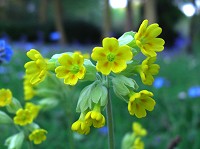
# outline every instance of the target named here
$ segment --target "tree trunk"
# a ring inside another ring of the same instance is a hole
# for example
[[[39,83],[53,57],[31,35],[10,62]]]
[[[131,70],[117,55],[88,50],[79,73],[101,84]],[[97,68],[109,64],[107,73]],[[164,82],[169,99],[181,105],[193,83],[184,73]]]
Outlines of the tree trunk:
[[[62,9],[62,7],[61,0],[53,0],[54,3],[52,4],[54,4],[55,16],[54,15],[55,19],[55,23],[57,31],[61,34],[60,43],[62,44],[66,44],[67,42],[66,36],[65,35],[65,31],[63,25]]]
[[[42,26],[45,22],[46,24],[47,18],[47,8],[48,4],[47,0],[40,0],[39,12],[38,16],[39,14],[39,22]]]
[[[150,25],[151,23],[155,23],[157,20],[156,4],[156,0],[146,0],[144,4],[144,19],[150,20],[149,21]]]
[[[128,0],[127,6],[126,9],[126,18],[125,31],[128,31],[133,30],[133,13],[132,4],[132,0]]]
[[[109,4],[109,0],[104,0],[104,4],[103,15],[103,36],[102,34],[103,38],[105,37],[109,37],[111,34],[111,9]]]

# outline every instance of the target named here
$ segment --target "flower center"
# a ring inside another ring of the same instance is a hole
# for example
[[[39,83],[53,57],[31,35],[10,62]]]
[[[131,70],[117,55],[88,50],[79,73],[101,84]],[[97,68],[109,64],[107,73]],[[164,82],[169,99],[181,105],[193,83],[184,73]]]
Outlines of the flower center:
[[[110,62],[114,61],[115,57],[115,55],[111,53],[110,52],[107,56],[107,60]]]
[[[70,72],[74,74],[78,73],[79,71],[80,70],[78,65],[73,65],[71,68]]]

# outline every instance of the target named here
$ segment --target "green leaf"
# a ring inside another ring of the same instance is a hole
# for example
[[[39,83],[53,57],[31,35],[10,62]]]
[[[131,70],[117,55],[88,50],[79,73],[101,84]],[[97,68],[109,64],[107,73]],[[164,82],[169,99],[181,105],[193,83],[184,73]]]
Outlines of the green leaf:
[[[48,110],[54,108],[58,105],[59,101],[57,99],[49,97],[50,98],[45,98],[40,100],[38,103],[38,104],[41,108],[41,110],[45,110],[43,111]]]
[[[23,132],[21,131],[22,132],[13,135],[6,139],[5,144],[7,147],[8,145],[8,149],[21,149],[22,144],[24,140],[24,136],[25,137]]]
[[[96,73],[97,71],[95,65],[88,59],[84,59],[84,65],[86,69],[86,72],[84,77],[83,80],[80,81],[94,81],[96,78]]]
[[[97,84],[92,90],[91,98],[93,102],[97,104],[99,101],[102,95],[101,84]]]
[[[9,112],[15,114],[18,109],[22,108],[21,104],[20,103],[17,99],[13,97],[12,100],[12,102],[8,105],[6,107],[8,111]]]
[[[108,91],[106,87],[102,85],[101,87],[102,93],[100,104],[100,105],[104,107],[104,105],[105,107],[108,101],[107,99],[108,99],[107,95],[108,97]]]
[[[135,32],[131,31],[127,32],[126,32],[118,39],[119,43],[120,46],[125,45],[129,45],[130,47],[134,47],[130,45],[132,45],[132,42],[134,42],[134,38]]]
[[[0,124],[9,124],[13,122],[11,118],[10,119],[10,115],[9,117],[5,112],[1,111],[0,112]]]

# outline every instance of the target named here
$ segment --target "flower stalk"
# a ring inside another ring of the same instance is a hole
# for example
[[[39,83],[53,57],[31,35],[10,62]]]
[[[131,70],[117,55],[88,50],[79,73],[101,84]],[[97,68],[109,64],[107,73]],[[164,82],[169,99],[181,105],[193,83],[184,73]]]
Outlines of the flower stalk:
[[[111,99],[110,88],[110,84],[109,79],[110,78],[106,77],[107,82],[108,96],[108,101],[106,109],[107,118],[108,134],[108,141],[109,149],[113,149],[115,148],[114,143],[114,127],[113,122],[112,107]]]

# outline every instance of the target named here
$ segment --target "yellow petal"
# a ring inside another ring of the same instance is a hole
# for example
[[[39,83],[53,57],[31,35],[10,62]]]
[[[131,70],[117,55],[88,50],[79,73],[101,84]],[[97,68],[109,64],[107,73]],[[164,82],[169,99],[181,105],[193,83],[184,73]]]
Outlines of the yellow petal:
[[[112,63],[112,68],[111,68],[114,73],[118,73],[126,69],[127,66],[126,61],[122,60],[117,60]]]
[[[146,116],[146,112],[144,108],[143,106],[142,108],[142,105],[136,103],[135,110],[134,108],[134,112],[136,116],[136,117],[141,118]]]
[[[58,58],[59,63],[64,66],[69,67],[73,64],[73,61],[72,56],[71,58],[68,54],[64,54]]]
[[[116,51],[117,50],[119,46],[118,41],[116,38],[104,38],[103,41],[103,47],[106,51],[107,53],[107,51],[112,52]]]
[[[67,77],[66,76],[66,74],[67,76],[70,71],[64,66],[60,66],[55,69],[56,75],[56,77],[61,78]]]
[[[78,76],[77,78],[75,74],[71,74],[66,78],[65,77],[64,82],[65,84],[74,85],[78,82]]]
[[[102,74],[107,75],[111,72],[112,63],[111,63],[107,61],[98,61],[96,65],[96,69],[102,73]]]
[[[92,55],[91,56],[93,60],[97,61],[102,60],[106,60],[107,58],[106,53],[103,47],[95,47],[93,50]]]
[[[73,58],[73,63],[79,65],[79,66],[83,65],[84,60],[83,56],[77,53],[74,53]]]
[[[141,103],[145,109],[149,110],[147,111],[152,111],[153,110],[156,103],[152,98],[148,97],[147,98],[143,98],[141,99]]]
[[[31,49],[31,50],[27,52],[27,56],[32,60],[36,60],[37,58],[34,56],[37,54],[41,55],[40,54],[37,50],[33,49]]]
[[[115,58],[118,59],[122,59],[128,61],[126,60],[131,60],[133,56],[132,51],[131,53],[131,48],[130,47],[125,45],[126,46],[120,46],[116,52]]]
[[[83,79],[85,74],[86,69],[84,68],[86,67],[82,66],[79,71],[76,75],[79,79]]]

